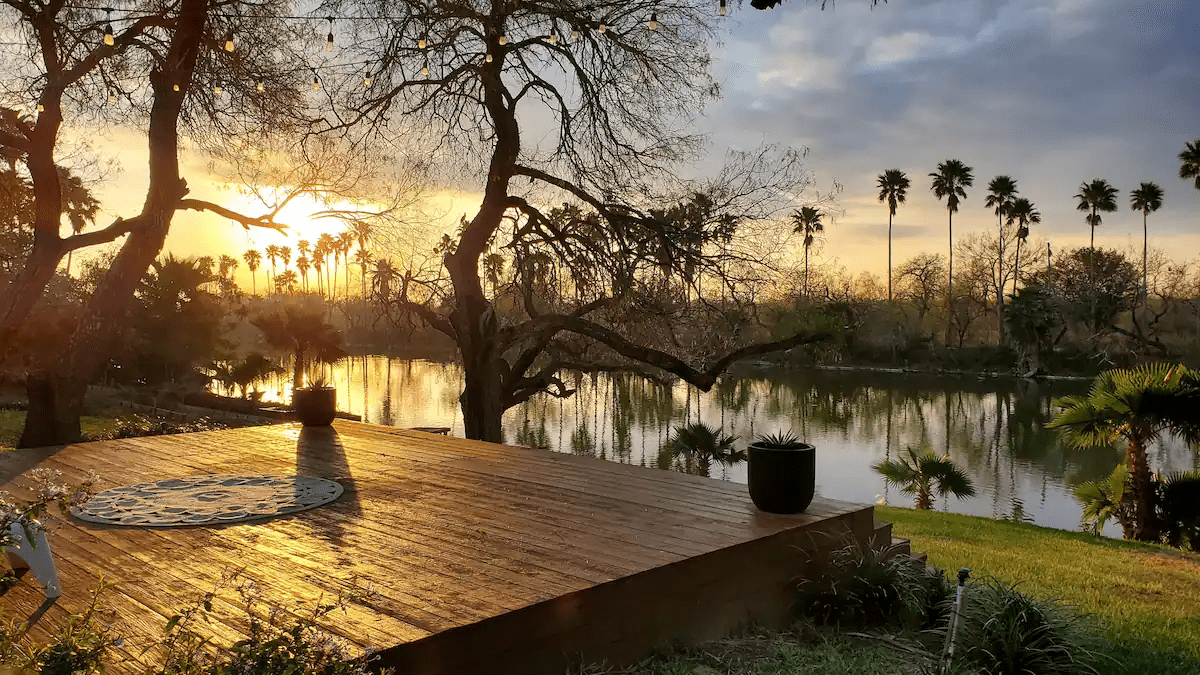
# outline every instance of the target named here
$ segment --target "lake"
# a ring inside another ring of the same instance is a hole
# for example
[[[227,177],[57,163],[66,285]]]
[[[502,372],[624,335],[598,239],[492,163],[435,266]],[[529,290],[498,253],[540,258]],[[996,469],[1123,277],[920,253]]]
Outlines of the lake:
[[[1061,529],[1079,530],[1081,508],[1071,492],[1077,483],[1104,478],[1121,458],[1121,449],[1077,450],[1061,446],[1055,433],[1043,427],[1051,417],[1053,397],[1086,392],[1088,381],[1045,381],[844,371],[749,371],[725,378],[707,394],[679,382],[667,387],[634,375],[576,375],[572,384],[578,392],[566,400],[543,395],[507,412],[504,421],[505,441],[646,466],[659,466],[659,450],[673,427],[700,420],[739,436],[741,447],[757,434],[791,430],[817,447],[817,492],[822,496],[856,502],[912,506],[911,498],[888,486],[870,465],[912,447],[947,453],[974,479],[978,495],[968,500],[937,501],[937,509],[1000,518],[1013,518]],[[463,371],[455,364],[367,356],[345,359],[327,371],[338,390],[339,409],[362,415],[365,422],[402,427],[442,426],[461,436],[463,427],[458,401]],[[1198,453],[1176,439],[1164,439],[1150,449],[1151,468],[1167,472],[1196,467]],[[746,466],[709,466],[711,477],[745,483]],[[271,381],[266,399],[287,397],[285,382]],[[1104,534],[1119,537],[1121,529],[1112,522]],[[674,462],[676,470],[701,470]]]

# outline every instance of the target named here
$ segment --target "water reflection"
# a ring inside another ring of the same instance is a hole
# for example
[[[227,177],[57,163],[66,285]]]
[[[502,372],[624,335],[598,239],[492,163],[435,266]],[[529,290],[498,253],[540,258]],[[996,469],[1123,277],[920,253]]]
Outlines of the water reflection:
[[[507,412],[503,427],[507,442],[646,466],[660,466],[660,451],[672,427],[700,421],[741,437],[740,448],[756,434],[793,430],[818,448],[818,494],[867,504],[884,494],[890,503],[908,505],[908,497],[888,488],[869,466],[908,447],[930,447],[948,454],[976,480],[977,498],[939,503],[937,508],[978,515],[1013,518],[1066,529],[1078,529],[1080,509],[1070,492],[1081,481],[1105,478],[1121,457],[1119,449],[1079,451],[1061,446],[1055,433],[1044,428],[1054,397],[1086,391],[1086,381],[1042,382],[847,372],[754,373],[724,378],[707,394],[682,384],[666,387],[633,375],[578,374],[573,384],[578,393],[567,400],[541,396]],[[453,364],[397,360],[384,357],[354,357],[336,365],[328,375],[338,387],[339,408],[363,415],[364,421],[395,426],[445,426],[461,437],[463,428],[458,402],[462,378],[461,368]],[[1197,453],[1176,439],[1165,439],[1149,451],[1153,468],[1166,471],[1190,469],[1197,465]],[[712,477],[745,482],[745,464],[706,466]],[[699,471],[698,463],[668,461],[675,468]],[[270,389],[279,397],[287,384],[278,382]]]

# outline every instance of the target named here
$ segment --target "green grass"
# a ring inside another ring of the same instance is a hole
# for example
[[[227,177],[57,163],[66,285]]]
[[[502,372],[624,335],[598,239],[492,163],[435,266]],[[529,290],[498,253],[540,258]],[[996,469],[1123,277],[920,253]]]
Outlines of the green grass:
[[[1112,656],[1144,665],[1138,670],[1128,663],[1128,672],[1200,673],[1200,556],[1158,546],[1100,538],[1087,534],[954,514],[876,506],[877,517],[893,524],[895,534],[912,540],[913,550],[928,553],[930,563],[953,575],[959,567],[973,568],[972,577],[993,577],[1010,584],[1018,584],[1021,591],[1039,597],[1061,600],[1101,620],[1113,645]]]
[[[15,447],[20,437],[24,423],[25,411],[0,409],[0,449],[11,449]],[[117,425],[121,415],[114,412],[97,415],[86,415],[81,418],[81,427],[84,434],[94,436],[109,432]]]

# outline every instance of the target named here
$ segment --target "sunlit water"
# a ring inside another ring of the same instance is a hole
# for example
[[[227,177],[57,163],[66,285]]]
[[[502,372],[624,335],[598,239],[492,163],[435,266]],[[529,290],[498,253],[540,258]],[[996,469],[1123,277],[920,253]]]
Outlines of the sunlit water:
[[[636,376],[580,375],[571,383],[578,393],[565,400],[541,396],[505,413],[504,441],[652,467],[660,465],[659,451],[672,427],[699,420],[739,436],[741,447],[756,434],[792,430],[817,447],[817,490],[820,495],[854,502],[911,505],[911,498],[888,486],[870,466],[909,447],[946,452],[974,478],[978,496],[968,500],[939,501],[936,508],[969,514],[1020,519],[1062,529],[1079,530],[1080,507],[1071,492],[1077,483],[1104,478],[1121,458],[1120,450],[1075,450],[1061,446],[1055,432],[1045,429],[1054,397],[1086,391],[1086,381],[1042,382],[849,372],[749,372],[725,379],[707,394],[678,382],[668,388]],[[337,388],[339,409],[362,415],[365,422],[403,427],[447,427],[461,437],[464,428],[458,401],[463,375],[458,365],[370,356],[344,360],[326,372]],[[1197,465],[1197,453],[1175,439],[1166,439],[1150,448],[1151,466],[1157,471],[1189,470]],[[711,477],[745,483],[746,466],[709,466]],[[288,397],[284,382],[269,382],[268,400]],[[701,468],[673,462],[673,469],[697,472]],[[1105,534],[1119,537],[1119,528],[1110,523]]]

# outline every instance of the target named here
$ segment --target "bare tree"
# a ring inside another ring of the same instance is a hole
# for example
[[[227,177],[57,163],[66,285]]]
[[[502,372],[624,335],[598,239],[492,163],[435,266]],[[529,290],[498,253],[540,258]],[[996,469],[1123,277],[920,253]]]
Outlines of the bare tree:
[[[21,442],[25,446],[71,441],[79,438],[79,413],[86,384],[109,354],[137,285],[161,249],[174,215],[180,209],[208,210],[249,226],[278,227],[272,220],[245,216],[210,202],[187,198],[188,188],[180,172],[179,148],[185,136],[201,147],[239,132],[269,134],[301,115],[303,98],[285,84],[296,79],[294,69],[269,56],[267,45],[277,43],[281,3],[267,2],[232,13],[227,4],[210,0],[182,0],[177,6],[146,2],[125,7],[117,15],[59,2],[7,0],[0,12],[19,27],[14,33],[25,42],[1,56],[7,77],[0,89],[0,151],[22,162],[34,187],[34,242],[20,276],[0,293],[0,338],[10,341],[42,293],[62,258],[72,250],[127,237],[86,304],[66,350],[48,372],[29,375],[30,408]],[[144,130],[149,146],[149,181],[143,211],[93,231],[60,237],[64,209],[56,160],[65,129],[82,129],[116,123]],[[227,35],[253,33],[262,41],[245,40],[240,51],[223,50]],[[36,116],[15,113],[21,102],[36,101]],[[254,83],[270,76],[272,90],[256,93]]]
[[[722,174],[708,181],[683,179],[675,168],[700,157],[703,139],[689,130],[689,122],[720,91],[709,73],[712,8],[701,2],[637,0],[603,3],[481,1],[398,4],[332,2],[339,17],[374,16],[378,20],[349,22],[355,32],[349,49],[373,65],[370,88],[357,75],[332,84],[347,112],[311,128],[314,134],[343,134],[364,145],[417,129],[428,142],[427,155],[439,158],[460,184],[483,190],[481,208],[438,248],[446,276],[421,280],[425,301],[409,300],[401,306],[456,341],[464,365],[465,387],[461,400],[467,437],[499,441],[502,411],[542,392],[567,397],[573,390],[556,375],[562,368],[617,369],[639,363],[666,370],[705,390],[733,360],[813,340],[807,333],[773,343],[735,347],[724,355],[688,353],[688,344],[731,345],[741,338],[736,319],[698,294],[698,311],[729,317],[725,337],[690,341],[674,329],[680,311],[669,288],[698,289],[699,280],[729,274],[723,260],[770,260],[749,247],[753,231],[795,206],[795,198],[811,181],[794,150],[732,154]],[[515,304],[501,315],[486,292],[481,262],[492,249],[506,252]]]

